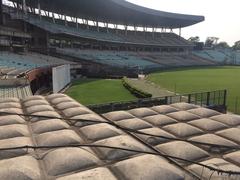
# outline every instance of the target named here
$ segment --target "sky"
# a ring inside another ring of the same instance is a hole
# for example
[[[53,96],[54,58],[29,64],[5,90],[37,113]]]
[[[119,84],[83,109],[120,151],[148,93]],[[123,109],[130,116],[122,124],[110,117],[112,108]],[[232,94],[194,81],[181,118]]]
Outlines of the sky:
[[[232,46],[236,41],[240,40],[240,0],[128,0],[128,1],[139,5],[158,10],[178,13],[198,15],[202,15],[205,16],[205,21],[201,23],[188,27],[182,29],[182,36],[186,38],[193,36],[200,36],[201,41],[205,41],[207,37],[212,37],[212,36],[220,38],[219,42],[221,41],[225,41]]]

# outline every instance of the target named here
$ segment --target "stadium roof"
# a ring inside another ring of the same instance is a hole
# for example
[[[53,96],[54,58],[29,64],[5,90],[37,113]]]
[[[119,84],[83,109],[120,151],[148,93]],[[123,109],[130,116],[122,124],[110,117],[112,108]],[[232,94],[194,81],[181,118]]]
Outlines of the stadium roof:
[[[107,179],[111,180],[124,179],[132,180],[137,179],[163,179],[176,180],[193,179],[188,177],[196,176],[200,179],[239,179],[240,163],[239,139],[240,133],[240,116],[221,114],[215,111],[186,103],[182,103],[144,108],[134,109],[126,111],[111,112],[100,116],[67,96],[62,94],[54,94],[46,97],[34,96],[21,100],[13,98],[9,99],[0,99],[0,179],[57,179],[61,180],[80,179],[102,180]],[[203,143],[215,144],[220,146],[209,146]],[[128,128],[133,131],[130,131],[123,128]],[[227,173],[231,171],[231,176]],[[141,132],[147,134],[139,134]]]
[[[202,16],[186,15],[159,11],[143,7],[133,4],[124,0],[68,0],[70,1],[62,0],[40,0],[41,5],[41,9],[48,11],[66,15],[74,17],[77,17],[95,21],[104,22],[115,24],[119,24],[136,26],[151,27],[176,28],[179,28],[188,26],[204,21],[204,17]],[[37,4],[39,0],[26,0],[27,5],[33,7],[38,8]],[[10,0],[21,4],[23,0]]]

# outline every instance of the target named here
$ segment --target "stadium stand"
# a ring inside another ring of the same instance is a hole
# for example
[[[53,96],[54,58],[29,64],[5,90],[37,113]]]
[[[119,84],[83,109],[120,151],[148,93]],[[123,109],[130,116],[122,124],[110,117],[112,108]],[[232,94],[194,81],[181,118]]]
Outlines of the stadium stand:
[[[215,65],[215,63],[211,61],[203,59],[199,57],[192,55],[184,55],[167,53],[147,52],[138,52],[116,51],[110,51],[88,50],[84,50],[64,48],[57,48],[57,53],[77,58],[87,61],[91,61],[103,64],[120,67],[127,67],[132,68],[137,67],[140,69],[148,69],[155,68],[157,69],[173,67],[199,66]]]
[[[27,86],[13,87],[1,87],[0,90],[0,98],[16,98],[23,99],[27,97],[32,96],[33,94],[29,85],[25,85]]]
[[[204,60],[203,58],[199,58],[198,56],[194,56],[193,54],[181,54],[167,53],[147,52],[141,53],[143,52],[139,52],[138,55],[142,57],[144,57],[150,61],[160,64],[165,67],[178,67],[195,66],[214,65],[215,63],[208,60]]]
[[[13,37],[21,37],[26,38],[30,38],[32,37],[28,34],[21,31],[17,29],[8,27],[1,25],[0,26],[0,35],[3,35]]]
[[[119,77],[130,74],[135,77],[137,73],[145,71],[144,73],[165,68],[205,65],[212,65],[214,63],[195,56],[191,58],[191,51],[193,44],[181,37],[181,28],[204,21],[204,16],[199,16],[169,13],[140,7],[125,1],[117,1],[113,0],[101,1],[77,1],[70,4],[73,10],[68,9],[69,7],[63,0],[60,7],[55,7],[58,3],[50,1],[27,1],[12,0],[12,6],[6,5],[3,6],[3,11],[5,15],[5,21],[10,25],[14,24],[23,32],[31,37],[29,40],[21,39],[31,50],[38,49],[42,49],[46,50],[47,54],[68,59],[78,63],[83,66],[84,75],[105,77],[111,74],[115,77]],[[35,60],[40,58],[30,55],[23,60],[16,57],[17,65],[32,68],[56,64],[47,62]],[[100,6],[106,8],[107,15],[99,14],[98,10]],[[133,16],[124,17],[128,12],[129,7]],[[171,30],[179,28],[179,36]],[[120,7],[124,13],[119,16],[118,12]],[[14,67],[14,62],[10,61],[11,63],[6,66]],[[90,15],[84,6],[90,9],[92,8]],[[57,50],[49,54],[49,49]],[[88,21],[92,21],[94,23],[89,25]],[[124,26],[124,28],[118,28],[118,25]],[[132,26],[134,30],[127,29]],[[84,14],[79,13],[80,9]],[[115,69],[110,71],[113,66]],[[124,71],[132,71],[127,73]],[[72,12],[75,12],[73,17]],[[143,19],[139,18],[142,15]],[[105,24],[100,26],[100,23]],[[137,30],[141,28],[144,30]]]
[[[234,64],[239,65],[240,63],[240,56],[239,52],[225,49],[223,50],[219,49],[221,50],[211,50],[193,51],[193,53],[197,56],[202,57],[202,58],[214,61],[218,63],[225,64]]]
[[[19,54],[3,51],[4,52],[0,52],[0,65],[8,67],[10,67],[26,69],[26,70],[40,67],[51,66],[63,64],[72,64],[68,61],[62,60],[62,59],[44,55],[35,53],[25,53]]]
[[[0,78],[3,79],[12,79],[17,78],[23,74],[24,74],[31,71],[31,70],[39,68],[55,66],[63,64],[75,64],[71,62],[70,62],[57,58],[40,54],[34,53],[26,53],[18,54],[10,52],[5,51],[1,51],[3,52],[0,52]]]
[[[240,52],[238,52],[240,51],[236,52],[236,58],[239,63],[240,61]]]
[[[84,60],[88,61],[92,61],[103,64],[120,67],[127,67],[131,68],[134,67],[138,67],[141,69],[149,68],[154,67],[160,67],[158,64],[145,60],[140,57],[134,56],[134,53],[129,52],[109,51],[89,50],[69,49],[65,48],[63,49],[57,48],[57,53],[75,57]]]
[[[175,46],[180,47],[193,46],[183,38],[173,33],[155,33],[154,38],[151,32],[139,32],[135,33],[130,31],[126,34],[124,30],[118,30],[118,33],[112,32],[109,30],[97,31],[97,29],[93,30],[88,27],[83,25],[76,27],[76,24],[71,24],[70,22],[68,26],[63,20],[57,20],[53,23],[52,18],[44,17],[40,18],[36,15],[30,14],[27,18],[22,14],[18,12],[11,11],[10,15],[12,19],[18,19],[26,21],[26,22],[44,30],[53,34],[61,34],[70,35],[82,38],[98,40],[99,41],[108,41],[116,43],[132,44],[139,45],[151,45],[168,46],[173,47]]]
[[[68,64],[72,65],[77,63],[67,61],[62,59],[37,53],[15,53],[7,51],[1,51],[0,54],[0,97],[5,98],[15,97],[21,99],[32,95],[37,92],[41,89],[46,89],[51,87],[51,68],[57,66],[64,64]]]
[[[136,67],[142,69],[213,65],[220,56],[228,54],[227,52],[217,52],[205,51],[203,56],[191,52],[194,46],[181,37],[181,28],[189,26],[203,21],[205,17],[171,13],[153,10],[134,5],[126,1],[116,0],[75,0],[71,1],[61,0],[11,0],[12,6],[4,6],[4,26],[9,26],[9,34],[7,29],[0,31],[0,46],[8,47],[11,52],[0,52],[1,82],[12,77],[14,81],[22,72],[30,82],[20,86],[6,86],[0,88],[0,179],[20,180],[25,179],[49,179],[68,180],[73,179],[111,180],[122,179],[135,180],[142,179],[150,180],[163,179],[174,180],[211,179],[239,179],[240,175],[239,153],[240,117],[236,115],[222,114],[216,111],[190,104],[182,103],[133,109],[126,111],[109,112],[104,114],[96,113],[64,94],[53,94],[45,97],[41,96],[31,96],[31,92],[36,93],[39,89],[51,86],[51,74],[53,66],[70,63],[60,58],[67,59],[82,65],[95,72],[97,68],[103,73],[102,67],[107,67],[114,71],[119,67],[125,70],[132,72],[131,68]],[[127,30],[129,26],[141,26],[145,32]],[[172,33],[172,29],[179,28],[179,35]],[[125,30],[118,30],[117,25],[125,25]],[[82,24],[74,22],[77,18],[83,20]],[[93,20],[94,26],[88,25],[88,20]],[[162,27],[162,32],[154,32],[158,27]],[[152,27],[152,32],[147,32],[146,27]],[[115,25],[114,29],[108,28],[108,24]],[[105,27],[98,27],[99,22],[103,23]],[[226,91],[224,91],[224,106],[226,97]],[[48,55],[38,54],[43,51]],[[30,50],[38,53],[26,52]],[[167,34],[166,29],[171,30]],[[210,94],[207,98],[209,103]],[[125,76],[126,71],[122,71]],[[13,45],[16,39],[17,43]]]
[[[203,58],[210,59],[215,61],[222,62],[224,61],[226,56],[225,55],[225,54],[219,51],[213,50],[207,50],[200,52],[196,52],[196,54],[202,56]]]
[[[75,179],[93,179],[100,180],[107,179],[111,180],[122,179],[146,179],[150,180],[157,179],[179,180],[194,179],[238,179],[240,174],[239,157],[239,133],[240,117],[236,115],[227,115],[208,109],[185,103],[134,109],[127,111],[110,112],[102,115],[97,114],[63,94],[54,94],[46,97],[38,96],[31,97],[21,100],[14,98],[0,100],[0,113],[7,113],[0,116],[0,177],[4,179],[58,179],[62,180]]]
[[[29,40],[31,37],[29,34],[25,33],[18,29],[14,28],[7,27],[2,25],[0,25],[0,50],[5,48],[5,50],[8,50],[8,47],[14,48],[12,47],[19,48],[25,48],[26,45],[25,42],[29,41]]]

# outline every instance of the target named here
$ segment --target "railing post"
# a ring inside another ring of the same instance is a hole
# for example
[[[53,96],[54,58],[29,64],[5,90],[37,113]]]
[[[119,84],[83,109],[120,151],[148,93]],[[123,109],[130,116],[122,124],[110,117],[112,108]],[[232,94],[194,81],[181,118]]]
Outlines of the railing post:
[[[191,103],[191,94],[189,94],[188,97],[188,103]]]
[[[110,103],[111,109],[111,111],[114,111],[114,103]]]
[[[168,103],[168,96],[166,96],[165,99],[165,105],[169,104]]]
[[[207,100],[206,105],[209,106],[210,104],[210,92],[207,92]]]
[[[180,100],[180,103],[183,99],[187,98],[187,102],[190,103],[194,104],[194,103],[209,106],[211,105],[214,109],[215,106],[216,108],[221,107],[226,108],[223,110],[227,110],[227,90],[224,90],[220,91],[216,91],[200,93],[182,95],[178,96],[167,96],[159,98],[145,99],[139,99],[135,101],[131,101],[119,103],[112,103],[97,105],[97,106],[92,105],[88,106],[90,109],[94,109],[94,111],[111,112],[109,111],[122,110],[129,109],[133,107],[151,106],[167,104],[171,104],[175,102],[174,100]],[[2,94],[6,96],[9,95],[13,95],[13,91],[12,93],[11,91],[4,94]],[[218,97],[216,97],[216,93],[220,93]],[[198,95],[201,95],[201,99],[198,99]],[[205,98],[206,95],[206,100]]]
[[[218,100],[218,106],[220,104],[221,98],[221,91],[219,91]]]
[[[137,103],[138,108],[140,108],[142,104],[142,100],[140,98]]]
[[[223,104],[226,108],[226,102],[227,94],[227,90],[224,90],[224,99]]]

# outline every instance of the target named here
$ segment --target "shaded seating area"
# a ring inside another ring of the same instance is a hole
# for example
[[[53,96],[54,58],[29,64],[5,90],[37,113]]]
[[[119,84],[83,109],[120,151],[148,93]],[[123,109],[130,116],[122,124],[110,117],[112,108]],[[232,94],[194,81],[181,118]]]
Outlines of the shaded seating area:
[[[109,51],[89,50],[84,50],[65,48],[58,48],[57,51],[58,53],[63,54],[70,56],[72,56],[86,61],[90,61],[108,65],[113,66],[119,67],[138,68],[143,69],[155,67],[161,67],[161,66],[153,62],[149,61],[137,56],[133,53],[129,52]]]
[[[118,33],[116,33],[114,28],[109,28],[109,29],[101,27],[98,28],[94,26],[80,24],[76,25],[76,23],[62,21],[64,20],[57,19],[53,22],[52,18],[46,17],[43,16],[40,20],[38,16],[30,13],[26,19],[23,15],[16,14],[13,12],[11,12],[11,17],[14,19],[21,19],[28,23],[53,34],[62,34],[69,35],[81,38],[96,40],[101,41],[105,41],[117,43],[146,45],[169,46],[175,46],[179,47],[184,46],[188,46],[191,44],[183,38],[173,33],[161,32],[155,32],[154,36],[151,32],[145,32],[137,31],[139,32],[129,31],[125,32],[125,30],[118,30]]]
[[[191,54],[187,55],[176,54],[170,53],[148,52],[140,52],[118,51],[109,51],[89,50],[85,50],[66,48],[58,48],[57,53],[73,57],[78,58],[82,60],[104,64],[112,66],[120,67],[135,68],[141,69],[162,68],[179,67],[194,66],[199,66],[214,65],[215,63],[196,56]]]

